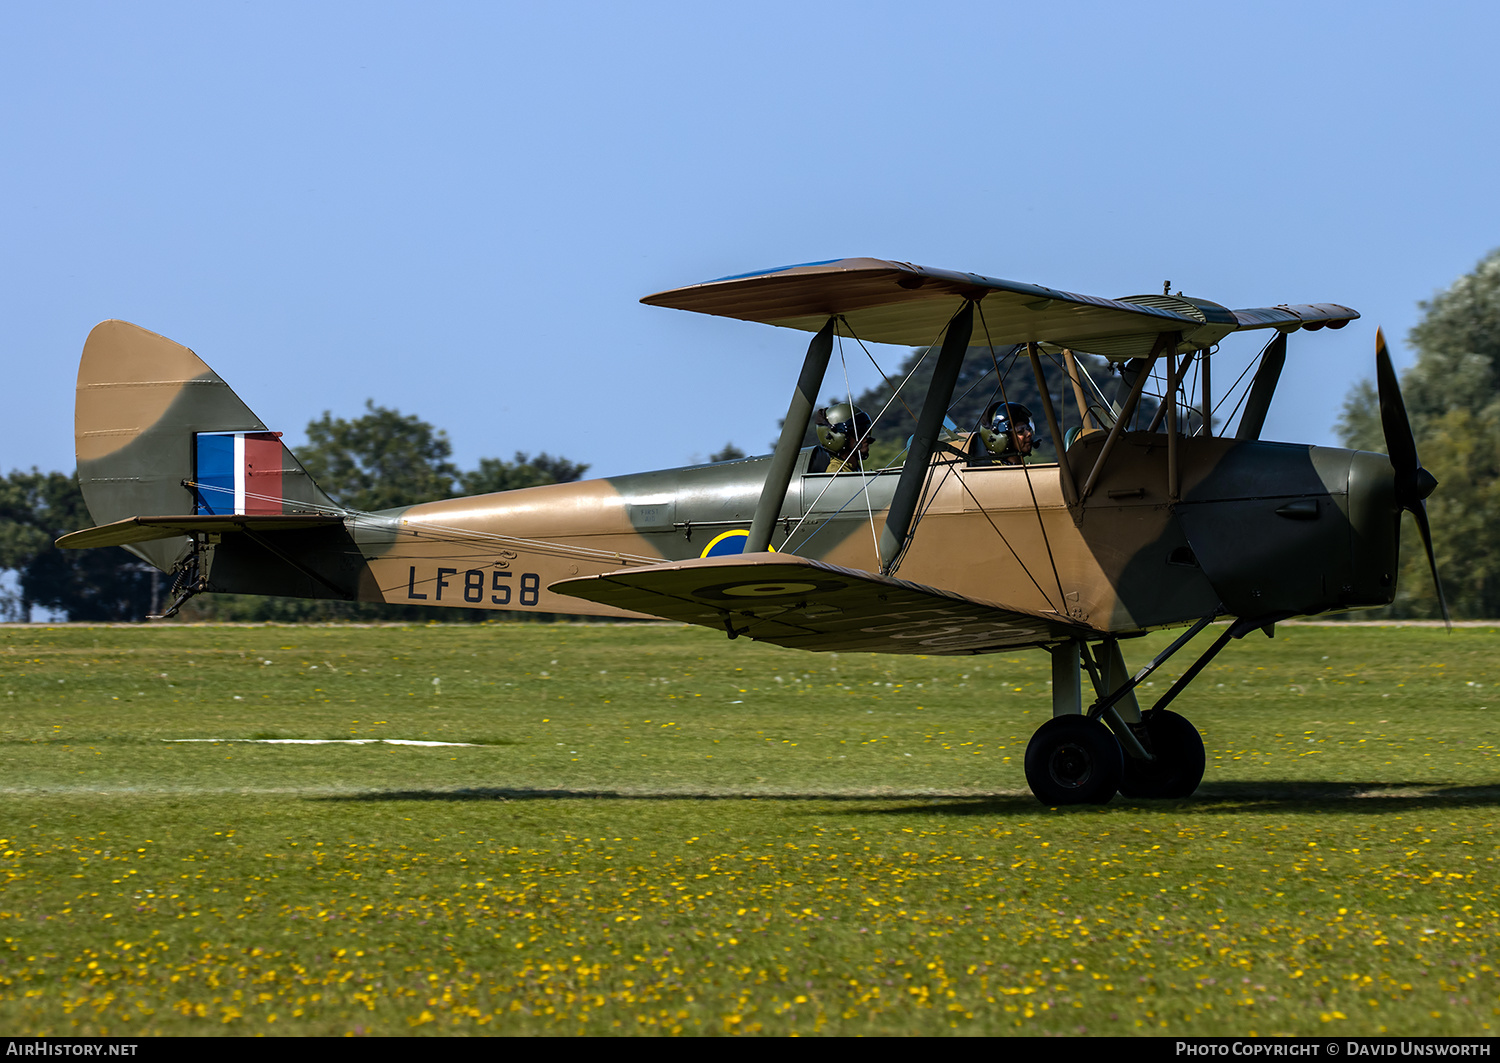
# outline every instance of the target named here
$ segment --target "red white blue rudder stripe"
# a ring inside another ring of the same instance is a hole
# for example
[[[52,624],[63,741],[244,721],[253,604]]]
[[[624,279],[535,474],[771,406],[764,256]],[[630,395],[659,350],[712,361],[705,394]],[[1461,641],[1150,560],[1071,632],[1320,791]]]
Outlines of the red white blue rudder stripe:
[[[280,433],[260,432],[220,432],[216,433],[197,433],[195,437],[195,470],[197,513],[231,515],[278,515],[283,513],[283,466]]]

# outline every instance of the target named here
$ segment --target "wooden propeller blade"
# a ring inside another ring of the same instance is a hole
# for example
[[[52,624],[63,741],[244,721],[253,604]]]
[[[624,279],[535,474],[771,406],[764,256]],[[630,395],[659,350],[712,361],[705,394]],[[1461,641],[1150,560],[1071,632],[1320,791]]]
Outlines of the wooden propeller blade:
[[[1425,548],[1446,628],[1451,632],[1452,628],[1450,615],[1436,564],[1430,528],[1424,502],[1418,501],[1411,511],[1416,520]]]
[[[1381,420],[1388,454],[1396,473],[1397,502],[1404,508],[1411,509],[1422,497],[1417,494],[1417,475],[1420,465],[1413,435],[1401,395],[1397,378],[1381,331],[1377,329],[1377,379]]]
[[[1425,549],[1445,625],[1451,632],[1451,618],[1436,564],[1431,531],[1424,500],[1437,485],[1436,479],[1421,466],[1409,420],[1382,331],[1377,329],[1377,378],[1382,425],[1389,456],[1395,471],[1395,486],[1398,505],[1412,513],[1416,521]]]

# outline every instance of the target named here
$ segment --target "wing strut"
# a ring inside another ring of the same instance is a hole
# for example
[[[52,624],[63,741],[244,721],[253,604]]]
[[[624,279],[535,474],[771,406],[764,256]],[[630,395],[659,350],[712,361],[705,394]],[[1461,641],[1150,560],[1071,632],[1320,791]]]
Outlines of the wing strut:
[[[755,511],[744,549],[745,554],[766,552],[774,527],[780,515],[795,464],[817,400],[831,355],[836,317],[830,316],[824,326],[811,340],[805,358]]]
[[[890,575],[905,547],[921,493],[929,473],[931,460],[971,337],[975,301],[969,298],[949,322],[933,375],[888,513],[879,544],[882,575]]]
[[[1083,431],[1089,431],[1098,428],[1080,377],[1080,372],[1074,352],[1068,347],[1062,351],[1066,372],[1072,385],[1075,400],[1080,416],[1080,424]]]
[[[1179,410],[1178,386],[1182,368],[1186,367],[1186,357],[1179,363],[1174,350],[1169,350],[1167,358],[1167,449],[1168,453],[1167,490],[1169,502],[1178,502],[1179,484],[1178,414]]]
[[[1063,439],[1036,343],[1027,343],[1027,350],[1041,399],[1050,435],[1057,450],[1061,484],[1066,504],[1070,507],[1076,507],[1079,500],[1072,470],[1064,455]]]
[[[1099,453],[1082,489],[1079,501],[1086,501],[1091,494],[1117,441],[1125,433],[1125,428],[1135,411],[1156,359],[1165,350],[1171,358],[1180,339],[1180,332],[1160,333],[1143,366],[1138,373],[1131,391]]]
[[[1236,434],[1236,440],[1254,441],[1259,439],[1286,357],[1287,338],[1285,333],[1279,333],[1265,348],[1260,366],[1255,375],[1245,409]]]
[[[1206,437],[1213,437],[1211,387],[1211,358],[1212,348],[1204,348],[1200,356],[1201,372],[1201,432]]]
[[[1164,399],[1158,406],[1146,431],[1150,433],[1156,433],[1161,427],[1163,422],[1166,418],[1170,407]],[[1181,359],[1177,364],[1177,376],[1180,381],[1194,353],[1190,351],[1182,354]]]

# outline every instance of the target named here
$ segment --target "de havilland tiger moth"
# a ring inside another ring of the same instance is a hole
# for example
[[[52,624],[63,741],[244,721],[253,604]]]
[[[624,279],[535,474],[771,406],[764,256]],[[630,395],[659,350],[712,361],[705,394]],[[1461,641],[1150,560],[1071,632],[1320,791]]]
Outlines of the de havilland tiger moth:
[[[1107,802],[1112,796],[1187,797],[1200,784],[1206,760],[1198,730],[1167,707],[1227,642],[1293,617],[1384,605],[1393,601],[1402,511],[1413,513],[1437,579],[1424,502],[1437,483],[1421,466],[1387,350],[1377,339],[1377,376],[1387,455],[1260,439],[1292,333],[1341,328],[1360,315],[1332,302],[1240,309],[1170,293],[1108,299],[894,261],[855,257],[748,273],[649,295],[642,302],[809,332],[813,334],[772,455],[361,512],[340,505],[316,485],[290,450],[192,350],[123,320],[101,322],[86,339],[77,378],[76,439],[79,483],[96,526],[61,537],[62,548],[122,546],[174,578],[174,608],[203,591],[681,621],[745,638],[816,651],[967,655],[1036,648],[1051,654],[1053,716],[1031,738],[1024,763],[1030,788],[1044,804]],[[923,348],[919,366],[892,386],[917,423],[899,458],[878,469],[862,460],[887,411],[857,411],[851,401],[817,408],[833,350],[848,341]],[[1269,334],[1244,391],[1235,430],[1217,432],[1211,358],[1221,341],[1242,330]],[[1141,682],[1213,621],[1228,621],[1212,645],[1148,710],[1136,701]],[[983,358],[993,398],[975,424],[948,419],[965,358]],[[1152,630],[1187,626],[1185,633],[1133,674],[1126,668],[1120,642]],[[1007,399],[1029,375],[1039,411]],[[1113,401],[1095,378],[1101,365],[1118,374]],[[1044,435],[1058,459],[1043,462],[1030,452]],[[820,445],[802,446],[814,426]]]

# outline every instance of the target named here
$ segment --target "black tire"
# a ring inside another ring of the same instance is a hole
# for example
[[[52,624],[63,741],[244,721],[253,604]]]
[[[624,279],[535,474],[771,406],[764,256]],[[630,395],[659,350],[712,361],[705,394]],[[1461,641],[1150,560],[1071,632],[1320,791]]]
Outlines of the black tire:
[[[1118,790],[1124,771],[1122,751],[1115,737],[1102,722],[1077,714],[1053,717],[1040,727],[1029,742],[1025,757],[1025,773],[1032,792],[1045,805],[1103,804],[1108,802]]]
[[[1145,712],[1142,717],[1156,761],[1147,762],[1125,757],[1124,776],[1118,791],[1124,796],[1134,798],[1186,798],[1196,790],[1204,775],[1206,760],[1203,742],[1195,727],[1185,717],[1163,709]]]

